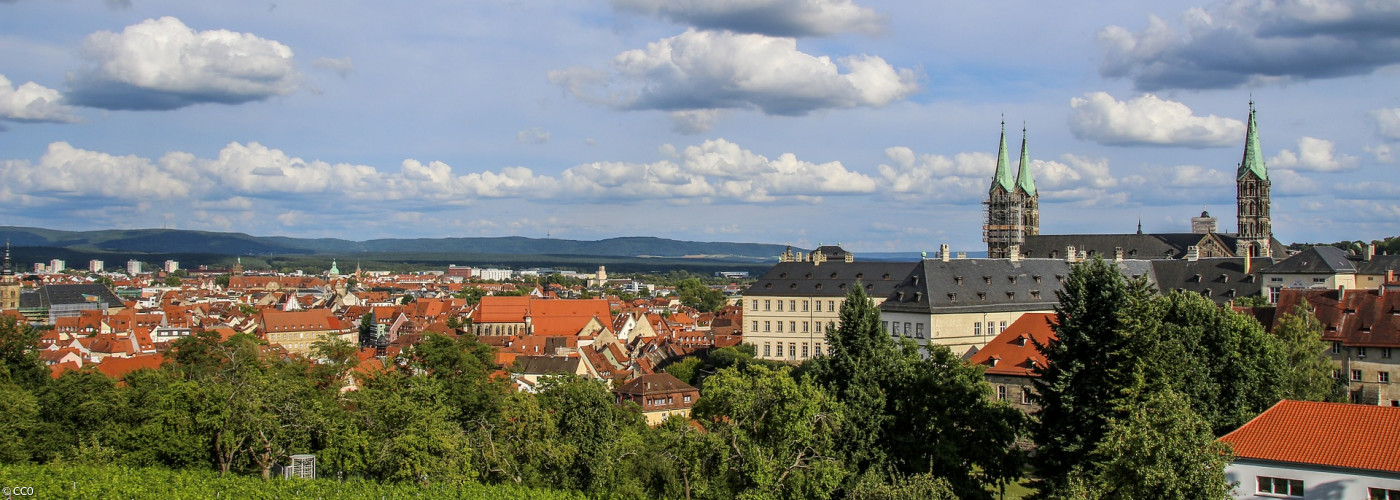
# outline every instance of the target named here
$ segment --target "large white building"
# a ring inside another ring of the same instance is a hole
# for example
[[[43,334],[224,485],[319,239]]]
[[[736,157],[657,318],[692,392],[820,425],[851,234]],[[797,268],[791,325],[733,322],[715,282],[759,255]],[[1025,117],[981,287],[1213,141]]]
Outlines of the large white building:
[[[1244,499],[1400,499],[1400,408],[1392,407],[1284,400],[1219,440],[1231,445],[1235,458],[1226,469],[1226,480],[1236,483],[1233,497]]]
[[[104,272],[105,268],[105,263],[101,260],[94,259],[89,261],[89,266],[88,270],[92,273],[100,273]]]
[[[142,262],[137,260],[129,260],[126,265],[126,270],[127,274],[133,276],[138,275],[142,273]]]

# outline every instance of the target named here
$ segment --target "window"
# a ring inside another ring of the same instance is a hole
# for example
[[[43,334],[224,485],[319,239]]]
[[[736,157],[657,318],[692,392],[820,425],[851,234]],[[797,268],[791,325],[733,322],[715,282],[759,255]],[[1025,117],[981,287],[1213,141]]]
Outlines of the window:
[[[814,306],[815,312],[822,312],[821,301],[819,300],[814,300]]]
[[[1391,348],[1382,348],[1381,351],[1381,357],[1384,359],[1390,359],[1391,357]]]
[[[778,299],[777,304],[777,312],[783,312],[783,301]]]
[[[1379,488],[1368,488],[1369,496],[1367,497],[1371,500],[1400,500],[1400,490],[1390,490]]]
[[[1335,354],[1340,354],[1341,352],[1341,343],[1339,342],[1333,342],[1332,345],[1332,353]]]
[[[899,336],[900,332],[899,322],[893,322],[892,325],[891,335],[894,336]]]
[[[805,299],[802,303],[802,310],[803,312],[807,312],[809,307],[809,301]]]
[[[1021,404],[1027,405],[1031,404],[1031,389],[1027,387],[1023,387],[1021,393]]]
[[[1342,376],[1340,370],[1334,369],[1332,372],[1332,378],[1338,380],[1340,380]]]
[[[784,330],[783,329],[783,322],[781,321],[777,321],[777,332],[781,334]]]
[[[796,343],[789,343],[789,357],[796,357]]]
[[[1002,385],[997,385],[997,393],[998,399],[1004,401],[1007,397],[1007,391],[1006,386]]]
[[[998,333],[1004,332],[1007,327],[1007,322],[1005,321],[1001,321],[999,325],[999,328]]]
[[[808,358],[809,356],[809,347],[807,343],[803,343],[802,346],[802,357],[804,358]]]
[[[1304,484],[1302,480],[1257,476],[1257,491],[1260,493],[1271,493],[1275,494],[1300,497],[1304,496]]]
[[[1378,379],[1380,383],[1384,383],[1388,384],[1390,381],[1390,372],[1379,372]]]
[[[796,325],[796,321],[789,321],[789,331],[796,334],[797,330]]]
[[[683,398],[683,402],[687,404],[691,403],[691,398],[693,398],[689,395],[685,395]]]
[[[764,303],[764,310],[767,311],[771,310],[771,300],[765,300]]]
[[[916,323],[916,338],[920,339],[924,338],[923,332],[924,328],[924,323]]]
[[[809,322],[803,320],[802,325],[802,332],[804,333],[808,333],[809,331]]]
[[[822,345],[819,343],[814,346],[814,353],[817,357],[822,355]]]
[[[1365,357],[1367,354],[1367,348],[1363,346],[1357,348],[1357,353],[1359,357]]]
[[[1326,282],[1326,278],[1312,278],[1312,282],[1315,283],[1324,283]]]
[[[757,300],[754,300],[752,303],[752,311],[758,311],[758,304]]]
[[[753,320],[755,321],[752,321],[752,328],[754,332],[760,331],[759,330],[759,324],[757,320]]]
[[[783,356],[784,348],[784,344],[781,342],[777,342],[776,345],[776,355],[777,357],[781,357]]]
[[[790,301],[789,299],[789,311],[796,312],[797,308],[796,305],[796,301],[795,299],[791,299]]]
[[[904,325],[904,332],[905,336],[910,336],[912,332],[911,333],[912,328],[910,322],[905,322]]]
[[[1270,280],[1270,282],[1282,282],[1284,278],[1280,277],[1271,277]]]
[[[763,353],[764,357],[770,357],[771,355],[770,347],[771,347],[769,343],[764,343],[764,349]]]
[[[1352,370],[1351,373],[1352,381],[1359,382],[1363,380],[1362,374],[1362,370]]]
[[[769,321],[764,321],[764,331],[767,332],[771,331],[771,322]]]
[[[829,300],[827,304],[828,306],[828,311],[832,312],[836,312],[836,308],[834,304],[834,300]]]
[[[978,336],[982,335],[982,323],[980,322],[974,322],[974,335]]]
[[[821,333],[822,331],[822,323],[818,321],[819,322],[815,322],[815,332],[817,333]]]

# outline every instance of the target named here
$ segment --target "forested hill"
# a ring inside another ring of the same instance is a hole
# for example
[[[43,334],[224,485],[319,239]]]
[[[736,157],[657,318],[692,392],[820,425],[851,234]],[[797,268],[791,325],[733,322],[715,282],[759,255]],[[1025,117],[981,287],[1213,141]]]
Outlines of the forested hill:
[[[325,238],[260,237],[247,234],[163,229],[65,231],[25,227],[0,226],[0,235],[16,247],[49,247],[91,252],[192,253],[223,255],[301,255],[363,253],[460,253],[538,255],[568,255],[693,258],[751,261],[771,261],[785,249],[784,245],[748,243],[682,241],[651,237],[627,237],[590,241],[524,237],[385,239],[359,241]]]

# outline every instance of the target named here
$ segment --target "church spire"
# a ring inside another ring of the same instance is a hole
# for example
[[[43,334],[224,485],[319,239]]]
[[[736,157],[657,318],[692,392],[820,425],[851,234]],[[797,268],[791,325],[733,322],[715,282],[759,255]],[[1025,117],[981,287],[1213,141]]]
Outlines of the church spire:
[[[1248,173],[1253,172],[1260,180],[1268,180],[1267,172],[1257,134],[1257,124],[1252,99],[1249,104],[1249,118],[1246,135],[1245,146],[1242,160],[1237,171],[1237,179],[1244,179]]]
[[[992,187],[993,191],[998,186],[1002,187],[1006,192],[1012,192],[1015,187],[1015,181],[1009,168],[1009,162],[1005,137],[1005,123],[1003,118],[1001,125],[1002,129],[995,173]]]
[[[1016,179],[1016,186],[1028,196],[1036,196],[1036,189],[1030,167],[1030,163],[1027,146],[1027,138],[1025,126],[1023,124],[1023,139],[1021,147],[1021,153],[1018,172]]]
[[[10,243],[7,239],[6,244],[3,265],[3,269],[0,273],[6,276],[14,275],[11,259],[10,248]]]

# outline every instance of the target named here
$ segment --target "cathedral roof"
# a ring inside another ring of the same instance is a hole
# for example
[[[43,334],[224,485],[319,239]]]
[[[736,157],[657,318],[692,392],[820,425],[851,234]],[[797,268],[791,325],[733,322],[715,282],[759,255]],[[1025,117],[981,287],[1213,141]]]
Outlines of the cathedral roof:
[[[1000,142],[997,159],[996,169],[991,190],[995,189],[999,186],[1006,191],[1011,193],[1015,188],[1015,181],[1010,170],[1005,137],[1005,125],[1003,120]]]
[[[1250,172],[1262,180],[1268,180],[1267,172],[1257,134],[1257,125],[1252,100],[1250,104],[1249,119],[1246,136],[1246,142],[1243,157],[1237,172],[1237,179],[1244,179]]]
[[[1021,149],[1021,154],[1018,172],[1016,179],[1016,186],[1028,195],[1032,196],[1036,196],[1036,189],[1030,167],[1030,162],[1027,147],[1026,132],[1023,127],[1023,139]]]

